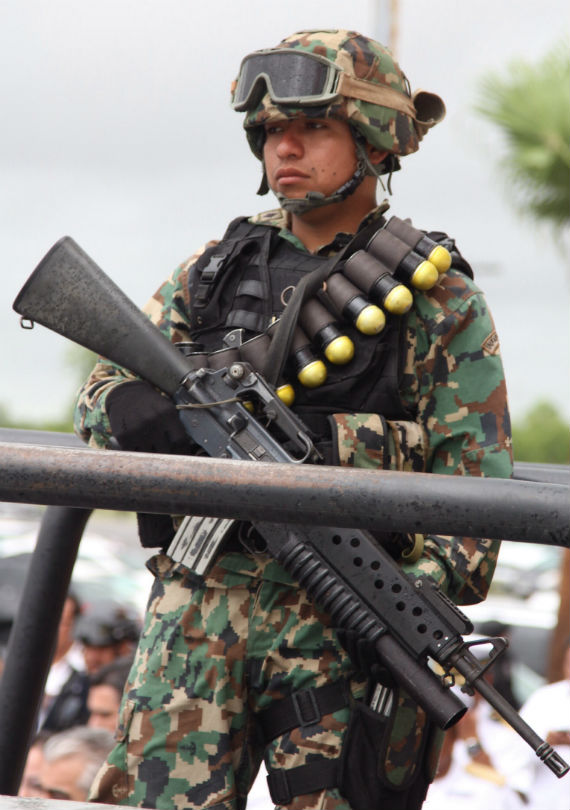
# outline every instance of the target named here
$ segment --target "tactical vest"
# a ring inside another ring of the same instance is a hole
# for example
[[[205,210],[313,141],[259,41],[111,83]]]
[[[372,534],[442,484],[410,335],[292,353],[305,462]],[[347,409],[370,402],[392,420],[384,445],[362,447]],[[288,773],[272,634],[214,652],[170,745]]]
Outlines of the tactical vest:
[[[289,241],[279,237],[276,228],[248,223],[246,218],[238,218],[230,224],[221,242],[205,251],[193,267],[189,281],[191,301],[191,337],[209,352],[222,348],[223,337],[232,329],[244,328],[244,339],[248,339],[264,331],[283,311],[288,295],[304,275],[320,267],[329,258],[304,252]],[[387,323],[380,335],[372,336],[363,335],[347,322],[340,323],[341,331],[351,339],[355,346],[354,357],[348,365],[340,366],[327,363],[328,379],[322,386],[311,390],[298,384],[292,364],[287,364],[284,371],[286,380],[296,385],[294,410],[318,432],[319,421],[331,413],[346,412],[379,413],[389,419],[408,419],[413,418],[402,403],[399,392],[402,369],[403,342],[401,336],[405,319],[387,314]]]
[[[311,762],[292,769],[270,768],[268,782],[273,803],[289,804],[294,796],[339,786],[343,795],[351,798],[351,806],[381,806],[395,810],[412,810],[421,806],[433,775],[421,762],[431,758],[434,770],[441,741],[432,723],[426,721],[423,713],[414,733],[422,743],[411,754],[405,766],[388,773],[386,762],[397,748],[392,745],[391,732],[397,728],[394,717],[400,709],[398,699],[394,700],[390,718],[372,711],[364,703],[354,700],[341,680],[316,689],[303,690],[273,704],[256,716],[260,736],[266,743],[289,730],[317,722],[321,716],[351,705],[351,721],[340,760],[316,756]],[[328,258],[305,252],[279,236],[276,228],[251,224],[243,217],[232,222],[220,243],[204,252],[192,268],[189,279],[191,307],[191,337],[208,352],[220,350],[225,335],[232,329],[242,328],[246,340],[264,331],[284,310],[289,292],[307,274],[322,267]],[[365,336],[344,320],[339,326],[355,345],[354,357],[346,366],[327,363],[328,379],[319,388],[309,389],[298,384],[292,364],[286,365],[283,376],[294,385],[296,396],[293,408],[315,433],[324,435],[327,415],[340,412],[378,413],[389,419],[415,419],[402,402],[399,391],[403,370],[405,316],[398,317],[386,313],[386,325],[378,336]],[[453,266],[472,277],[471,269],[445,234],[430,232],[430,238],[444,244],[452,254]],[[396,536],[373,532],[374,536],[397,558],[402,550]],[[403,693],[402,706],[409,719],[417,709],[409,697]]]

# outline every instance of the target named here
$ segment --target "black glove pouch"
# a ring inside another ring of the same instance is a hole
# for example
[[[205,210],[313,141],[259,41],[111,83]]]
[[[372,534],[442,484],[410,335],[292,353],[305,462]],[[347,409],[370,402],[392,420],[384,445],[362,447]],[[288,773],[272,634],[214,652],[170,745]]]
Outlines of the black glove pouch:
[[[379,714],[361,702],[355,701],[352,706],[349,725],[341,756],[339,790],[349,802],[352,810],[373,810],[373,808],[389,808],[384,803],[386,796],[386,788],[380,779],[378,774],[379,764],[383,759],[391,726],[391,718]]]
[[[353,810],[419,810],[425,798],[428,782],[424,777],[421,761],[425,746],[421,746],[419,763],[410,763],[413,769],[411,779],[406,779],[401,787],[392,786],[386,776],[385,764],[395,715],[398,705],[398,697],[396,689],[393,708],[388,717],[373,710],[363,702],[355,701],[351,706],[351,716],[341,756],[339,790],[348,801]]]

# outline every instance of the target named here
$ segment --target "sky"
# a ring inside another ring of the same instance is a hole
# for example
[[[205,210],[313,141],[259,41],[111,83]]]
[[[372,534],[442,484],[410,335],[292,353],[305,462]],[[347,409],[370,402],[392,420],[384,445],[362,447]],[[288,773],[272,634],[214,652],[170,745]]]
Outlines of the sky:
[[[419,152],[404,159],[403,170],[392,177],[391,214],[411,218],[416,227],[449,232],[472,265],[495,318],[501,343],[513,418],[522,417],[538,400],[549,399],[570,419],[567,248],[555,243],[551,232],[518,214],[512,191],[496,167],[504,147],[498,132],[474,112],[480,78],[487,70],[503,71],[512,58],[536,61],[570,29],[564,0],[479,0],[478,4],[436,0],[401,0],[397,3],[364,0],[289,0],[285,5],[259,0],[220,0],[204,4],[186,0],[99,0],[95,3],[59,0],[0,0],[0,225],[2,297],[0,315],[0,404],[12,417],[57,419],[72,400],[79,381],[70,364],[68,341],[40,327],[24,332],[11,302],[40,259],[61,236],[70,234],[131,298],[141,307],[170,272],[206,240],[220,237],[231,218],[275,207],[274,197],[257,198],[260,166],[248,149],[239,116],[229,108],[229,86],[245,53],[273,45],[292,32],[309,28],[351,28],[388,42],[388,37],[413,88],[437,91],[446,101],[447,118],[426,136]]]

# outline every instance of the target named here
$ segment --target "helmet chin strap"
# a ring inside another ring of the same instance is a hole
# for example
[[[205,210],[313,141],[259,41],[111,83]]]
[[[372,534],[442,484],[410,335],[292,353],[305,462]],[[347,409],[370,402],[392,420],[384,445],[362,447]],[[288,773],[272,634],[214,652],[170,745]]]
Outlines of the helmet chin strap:
[[[279,192],[274,192],[281,207],[286,211],[293,214],[301,215],[320,207],[343,201],[355,191],[367,175],[375,176],[381,182],[381,175],[385,169],[384,165],[376,166],[370,162],[366,149],[366,142],[359,133],[353,130],[357,159],[357,165],[354,173],[349,179],[330,195],[326,196],[320,192],[310,191],[302,198],[290,198]],[[262,160],[263,174],[261,185],[257,193],[261,195],[266,194],[269,190],[265,168]]]
[[[274,192],[277,198],[281,207],[288,212],[293,214],[300,215],[308,212],[320,207],[343,201],[353,193],[362,182],[367,174],[367,166],[359,155],[356,169],[352,176],[334,192],[327,196],[320,192],[312,191],[308,192],[303,198],[290,198],[279,192]]]

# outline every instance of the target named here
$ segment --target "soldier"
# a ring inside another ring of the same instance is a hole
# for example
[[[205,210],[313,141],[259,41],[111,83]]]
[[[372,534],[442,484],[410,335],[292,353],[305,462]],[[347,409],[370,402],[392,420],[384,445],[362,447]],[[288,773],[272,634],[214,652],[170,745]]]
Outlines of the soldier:
[[[159,808],[243,808],[263,757],[273,802],[282,809],[420,808],[437,763],[441,735],[414,701],[371,662],[357,641],[339,633],[277,562],[237,532],[227,537],[212,567],[201,577],[168,554],[174,526],[169,518],[140,515],[141,543],[161,549],[147,564],[155,576],[143,632],[123,699],[116,747],[96,779],[91,796],[94,801]],[[354,31],[298,32],[273,48],[246,56],[233,89],[233,108],[244,113],[247,139],[262,168],[261,194],[270,188],[278,198],[280,209],[232,222],[221,241],[209,243],[176,270],[149,302],[145,312],[173,343],[197,341],[210,353],[221,349],[230,330],[241,329],[243,340],[265,332],[286,308],[287,299],[302,278],[317,271],[357,235],[365,243],[386,224],[387,203],[376,204],[377,181],[400,168],[400,157],[418,150],[420,139],[443,115],[443,102],[432,93],[411,94],[408,81],[386,48]],[[487,303],[451,239],[438,231],[428,237],[448,247],[453,264],[430,289],[411,288],[414,304],[363,334],[350,322],[342,323],[345,340],[316,360],[318,375],[302,374],[288,361],[284,373],[295,389],[294,409],[308,425],[328,463],[370,468],[509,478],[512,468],[509,416],[499,345]],[[93,446],[168,453],[194,453],[171,402],[145,382],[102,358],[81,391],[76,414],[77,431]],[[431,576],[456,603],[465,604],[484,600],[496,565],[498,542],[464,537],[415,536],[413,554],[406,538],[378,535],[411,577]]]

